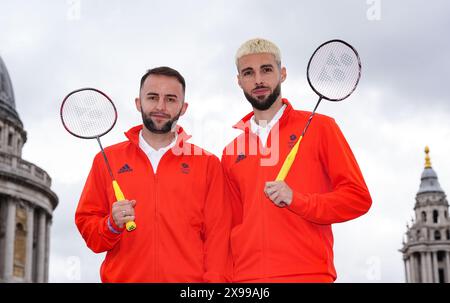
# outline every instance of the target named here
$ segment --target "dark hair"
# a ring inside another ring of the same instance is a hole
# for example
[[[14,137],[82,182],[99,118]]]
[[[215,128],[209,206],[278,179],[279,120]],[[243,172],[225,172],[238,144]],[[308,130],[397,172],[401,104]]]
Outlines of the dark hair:
[[[185,88],[186,86],[185,81],[182,75],[176,70],[166,66],[160,66],[162,67],[158,67],[150,69],[142,76],[140,84],[140,89],[142,89],[142,87],[147,77],[151,75],[161,75],[169,77],[173,77],[177,79],[181,84],[183,89],[183,92],[185,92]]]

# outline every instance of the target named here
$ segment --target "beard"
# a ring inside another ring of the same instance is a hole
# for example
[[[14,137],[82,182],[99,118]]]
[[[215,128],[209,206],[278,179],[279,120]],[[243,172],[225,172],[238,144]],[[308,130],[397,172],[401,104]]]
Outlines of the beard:
[[[181,108],[179,112],[173,119],[171,119],[158,128],[151,118],[151,114],[157,112],[153,112],[149,114],[144,114],[146,113],[142,112],[142,118],[144,126],[151,132],[157,134],[165,134],[171,131],[175,126],[181,114]],[[162,114],[168,116],[170,115],[164,114]]]
[[[276,100],[277,100],[281,93],[281,83],[279,83],[275,88],[271,94],[264,99],[258,99],[253,97],[249,94],[244,91],[244,94],[247,100],[249,101],[253,108],[258,109],[256,110],[264,111],[270,108]]]

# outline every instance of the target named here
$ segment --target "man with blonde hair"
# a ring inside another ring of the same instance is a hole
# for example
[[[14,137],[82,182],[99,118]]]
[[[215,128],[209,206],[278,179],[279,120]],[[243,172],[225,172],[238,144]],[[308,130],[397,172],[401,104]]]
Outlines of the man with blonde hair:
[[[311,112],[294,110],[288,100],[281,97],[281,84],[287,77],[286,68],[282,67],[280,50],[275,44],[267,40],[258,38],[247,41],[238,50],[236,55],[237,77],[238,83],[254,110],[234,126],[244,131],[225,148],[222,159],[228,190],[228,199],[233,209],[233,227],[230,240],[233,258],[233,282],[333,282],[337,276],[333,261],[333,238],[331,224],[355,219],[368,211],[372,200],[354,155],[334,119],[317,113],[303,141],[292,167],[285,181],[274,181],[287,155],[299,137]],[[278,160],[271,164],[266,164],[263,160],[275,153]]]

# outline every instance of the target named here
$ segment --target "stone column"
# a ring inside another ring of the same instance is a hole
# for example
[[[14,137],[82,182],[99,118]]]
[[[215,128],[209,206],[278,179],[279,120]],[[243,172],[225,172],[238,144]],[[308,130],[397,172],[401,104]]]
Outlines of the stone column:
[[[435,283],[439,283],[438,266],[437,252],[433,252],[432,254],[433,260],[433,271],[434,281]]]
[[[41,209],[39,213],[38,222],[38,226],[37,257],[37,281],[35,282],[41,283],[45,282],[44,281],[45,269],[45,258],[46,250],[45,252],[46,232],[46,217],[45,210]]]
[[[406,269],[406,283],[412,283],[411,266],[411,256],[408,256],[406,260],[405,259]]]
[[[426,283],[430,280],[428,279],[427,266],[427,252],[424,252],[420,254],[421,256],[421,276],[422,278],[421,283]]]
[[[414,259],[415,261],[415,266],[414,270],[415,274],[415,283],[421,283],[421,269],[420,265],[422,261],[421,259],[420,253],[418,254],[416,254]],[[420,258],[420,262],[419,261]]]
[[[45,268],[44,281],[46,284],[49,280],[49,264],[50,244],[50,235],[51,221],[49,217],[48,220],[46,222],[46,231],[45,236],[46,234],[45,251]]]
[[[416,259],[414,254],[411,254],[411,281],[409,282],[414,283],[418,282],[417,281],[417,272],[416,263]]]
[[[7,201],[6,222],[5,247],[5,257],[4,278],[6,282],[12,282],[13,280],[14,251],[15,238],[16,212],[16,204],[10,197]]]
[[[33,282],[32,280],[33,258],[33,247],[34,225],[34,210],[30,205],[27,210],[27,228],[26,251],[26,255],[25,276],[25,281],[28,282]]]
[[[409,272],[408,267],[408,260],[406,259],[403,260],[404,262],[405,278],[407,284],[408,282],[408,270]]]
[[[434,282],[433,269],[433,261],[432,263],[431,258],[432,252],[428,252],[427,255],[427,266],[428,278],[428,282],[432,283]]]
[[[450,251],[447,251],[446,254],[446,283],[450,283]]]

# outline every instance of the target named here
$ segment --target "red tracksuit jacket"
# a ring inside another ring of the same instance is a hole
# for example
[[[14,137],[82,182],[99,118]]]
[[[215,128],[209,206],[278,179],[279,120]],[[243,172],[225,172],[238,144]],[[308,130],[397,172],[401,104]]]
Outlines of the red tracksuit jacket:
[[[249,120],[254,113],[247,114],[235,127],[245,131],[225,148],[222,161],[229,192],[227,196],[232,205],[233,215],[233,227],[230,240],[234,266],[233,281],[262,281],[266,279],[279,282],[290,281],[335,281],[336,273],[333,261],[333,238],[331,224],[354,219],[367,212],[371,205],[371,197],[357,163],[347,142],[333,119],[316,113],[307,132],[300,145],[297,156],[285,181],[293,191],[293,201],[289,207],[279,208],[264,195],[265,182],[274,181],[288,153],[301,134],[311,112],[295,111],[287,100],[282,100],[287,106],[278,123],[279,129],[279,142],[270,143],[274,137],[274,127],[269,136],[267,150],[259,146],[256,150],[248,143],[253,140],[259,143],[258,137],[251,132]],[[279,148],[278,158],[274,147],[277,143]],[[269,161],[262,165],[262,160],[277,159],[276,161]],[[268,149],[273,151],[268,156]]]
[[[116,201],[107,168],[101,153],[97,154],[83,190],[75,216],[76,224],[88,247],[95,252],[107,252],[106,257],[101,267],[101,278],[103,282],[225,282],[227,278],[227,263],[229,259],[229,236],[231,221],[231,210],[229,204],[224,202],[224,185],[223,172],[218,158],[187,142],[188,136],[179,127],[177,144],[163,155],[155,175],[145,152],[140,149],[138,135],[143,125],[130,129],[126,134],[128,140],[105,149],[113,172],[126,198],[137,201],[135,209],[137,229],[131,232],[123,231],[119,234],[112,233],[106,224],[110,214],[112,203]],[[119,229],[115,224],[111,217],[112,228]]]

